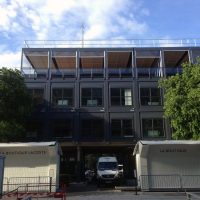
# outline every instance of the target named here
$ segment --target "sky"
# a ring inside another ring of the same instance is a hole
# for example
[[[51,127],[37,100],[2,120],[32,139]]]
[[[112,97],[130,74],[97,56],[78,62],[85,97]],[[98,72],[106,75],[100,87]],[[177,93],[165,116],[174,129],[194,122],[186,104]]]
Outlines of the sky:
[[[82,36],[82,24],[84,24],[84,38],[88,40],[107,39],[105,40],[118,39],[168,39],[191,38],[200,38],[200,0],[0,0],[0,67],[20,68],[21,50],[24,46],[24,40],[79,40]]]

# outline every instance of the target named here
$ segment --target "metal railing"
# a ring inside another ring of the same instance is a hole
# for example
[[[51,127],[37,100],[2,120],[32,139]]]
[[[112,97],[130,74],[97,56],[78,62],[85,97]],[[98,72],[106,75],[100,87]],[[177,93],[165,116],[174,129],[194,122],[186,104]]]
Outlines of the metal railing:
[[[107,68],[108,73],[108,77],[113,78],[128,78],[133,76],[134,74],[132,72],[132,68]]]
[[[141,190],[151,190],[168,189],[175,189],[177,190],[181,188],[181,180],[179,175],[141,175],[140,178],[139,183],[140,181]]]
[[[26,78],[31,79],[48,79],[48,70],[47,68],[41,69],[36,69],[38,70],[28,67],[23,67],[21,71],[23,76]]]
[[[33,70],[35,69],[29,70],[31,69],[22,68],[22,75],[27,79],[48,79],[50,76],[52,80],[53,79],[77,78],[79,75],[81,79],[82,78],[104,78],[107,74],[109,78],[130,78],[134,77],[139,78],[159,78],[165,76],[167,77],[182,73],[182,67],[171,68],[167,67],[163,68],[159,67],[151,68],[141,68],[137,67],[133,68],[108,68],[110,67],[103,69],[92,68],[88,69],[83,68],[79,68],[77,72],[76,73],[76,69],[60,69],[58,70],[54,69]]]
[[[66,200],[66,185],[62,185],[61,189],[60,187],[60,192],[55,192],[57,191],[51,192],[53,191],[41,192],[40,190],[36,191],[37,190],[31,191],[29,190],[27,185],[25,186],[26,188],[26,190],[25,190],[23,185],[19,186],[13,190],[5,193],[1,196],[4,198],[4,197],[9,198],[16,198],[18,200],[31,200],[33,197],[34,199],[37,198],[37,199],[42,198],[43,200],[46,199],[52,199],[59,198],[63,200]],[[40,186],[36,186],[37,188]],[[46,185],[49,186],[49,184]]]
[[[87,69],[82,68],[78,70],[80,71],[80,77],[83,78],[103,78],[104,76],[104,71],[103,67],[102,69],[93,68]]]
[[[137,73],[137,77],[140,78],[158,78],[162,76],[163,72],[162,73],[162,68],[158,67],[154,68],[136,68]]]
[[[200,175],[182,175],[176,174],[178,175],[141,175],[138,182],[139,182],[141,189],[141,190],[145,190],[149,191],[154,190],[183,190],[200,189]]]
[[[168,78],[168,76],[172,76],[177,74],[181,74],[183,69],[182,67],[178,67],[174,68],[165,67],[164,70],[165,70],[165,74]]]
[[[3,192],[9,192],[19,188],[18,191],[24,191],[28,192],[33,191],[55,191],[56,189],[55,180],[51,178],[53,177],[44,176],[42,177],[18,177],[4,178],[3,187]]]
[[[50,70],[51,74],[51,79],[64,78],[62,79],[67,78],[75,78],[76,76],[76,69],[62,69],[58,70],[52,69]]]
[[[185,38],[181,39],[120,39],[100,40],[70,40],[25,40],[23,45],[27,48],[79,48],[106,47],[157,47],[193,47],[200,46],[200,38]]]
[[[190,200],[195,200],[196,198],[196,200],[200,199],[200,194],[198,194],[186,192],[187,199]]]

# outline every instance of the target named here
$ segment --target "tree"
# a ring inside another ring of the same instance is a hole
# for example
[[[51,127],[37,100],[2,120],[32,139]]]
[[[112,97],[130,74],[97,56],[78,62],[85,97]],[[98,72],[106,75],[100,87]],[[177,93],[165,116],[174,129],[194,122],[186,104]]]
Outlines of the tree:
[[[171,125],[173,129],[173,139],[189,139],[200,140],[200,58],[195,64],[187,63],[183,64],[183,70],[181,74],[177,74],[171,77],[162,79],[159,82],[159,86],[165,90],[164,98],[164,113],[165,117],[169,118],[171,122]]]
[[[3,69],[0,69],[0,141],[16,141],[23,137],[24,133],[25,135],[25,131],[24,124],[25,118],[31,111],[31,98],[28,93],[24,80],[19,70],[14,70],[5,68],[1,68]]]

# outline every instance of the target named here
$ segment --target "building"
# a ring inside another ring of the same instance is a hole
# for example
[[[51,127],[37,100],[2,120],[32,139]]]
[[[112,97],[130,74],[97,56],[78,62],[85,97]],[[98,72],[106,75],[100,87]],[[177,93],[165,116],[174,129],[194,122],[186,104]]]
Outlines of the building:
[[[116,155],[120,164],[124,164],[124,172],[127,177],[134,176],[133,170],[135,166],[132,154],[134,146],[138,140],[142,139],[149,140],[163,140],[171,138],[171,129],[168,120],[163,118],[163,91],[158,88],[158,80],[162,77],[170,76],[181,72],[181,64],[188,61],[194,62],[200,53],[197,40],[176,40],[172,41],[158,40],[135,40],[133,41],[107,41],[107,44],[102,41],[81,41],[69,41],[65,43],[60,41],[52,41],[41,43],[41,41],[28,41],[22,51],[21,70],[25,78],[26,83],[29,90],[34,99],[35,109],[32,116],[27,121],[27,140],[33,141],[42,141],[57,140],[61,143],[63,154],[61,161],[61,174],[70,174],[72,178],[84,176],[84,169],[96,167],[96,158],[102,155]]]

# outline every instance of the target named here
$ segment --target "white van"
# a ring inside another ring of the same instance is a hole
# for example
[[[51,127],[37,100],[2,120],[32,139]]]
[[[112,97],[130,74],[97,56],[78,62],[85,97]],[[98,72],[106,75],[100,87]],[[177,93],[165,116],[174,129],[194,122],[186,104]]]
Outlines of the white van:
[[[101,157],[98,159],[97,166],[97,178],[98,184],[105,183],[118,183],[121,177],[121,174],[118,167],[118,163],[116,157]]]

